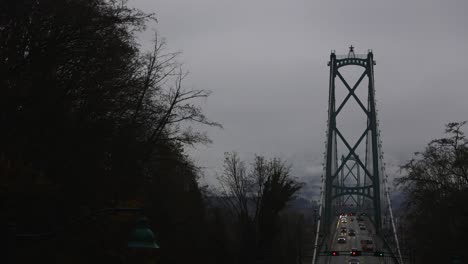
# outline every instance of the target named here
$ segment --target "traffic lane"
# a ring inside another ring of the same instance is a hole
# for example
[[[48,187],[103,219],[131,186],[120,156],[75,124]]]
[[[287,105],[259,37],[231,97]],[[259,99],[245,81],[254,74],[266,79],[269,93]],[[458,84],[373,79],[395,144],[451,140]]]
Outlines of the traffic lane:
[[[375,236],[375,228],[372,223],[366,218],[364,218],[364,221],[358,222],[356,224],[358,229],[357,236],[359,245],[358,243],[358,249],[362,251],[362,247],[360,243],[360,241],[366,239],[370,239],[373,241],[374,247],[374,251],[378,250],[380,247],[381,242],[379,237]],[[375,256],[361,256],[360,259],[360,263],[375,264],[380,263],[378,264],[383,263],[383,259],[374,257]],[[359,226],[359,223],[363,223],[366,228],[365,230],[361,230]]]
[[[335,225],[333,237],[333,239],[331,242],[331,250],[334,251],[339,251],[340,255],[338,256],[334,256],[328,257],[328,263],[330,264],[347,263],[346,255],[343,255],[342,251],[349,251],[348,242],[344,243],[338,243],[338,238],[341,234],[341,228],[344,227],[348,227],[347,223],[342,223],[340,218],[335,218],[337,219]],[[345,235],[346,239],[347,241],[347,235],[346,237]]]
[[[375,228],[373,224],[367,216],[366,215],[363,222],[367,228],[368,240],[369,238],[370,240],[371,238],[374,244],[374,251],[384,251],[384,244],[382,239],[378,236],[376,234]],[[363,238],[366,239],[367,239],[367,238]]]
[[[349,241],[348,231],[351,225],[351,224],[350,220],[345,223],[344,223],[340,221],[342,220],[338,219],[335,230],[335,233],[333,243],[333,250],[342,251],[349,251],[351,248]],[[339,237],[342,236],[346,239],[346,243],[338,243],[338,237]],[[341,233],[341,228],[347,228],[346,233]]]
[[[322,248],[323,252],[321,252],[317,259],[317,263],[320,264],[326,264],[331,263],[330,256],[326,255],[325,253],[330,251],[335,250],[336,244],[335,242],[337,238],[336,235],[336,229],[339,227],[334,223],[339,223],[339,218],[335,217],[333,222],[332,225],[334,226],[330,227],[331,237],[327,238],[326,242],[325,240],[324,242],[325,246],[326,247]]]
[[[335,227],[334,232],[331,248],[332,251],[342,251],[346,250],[347,243],[342,244],[338,242],[338,238],[341,234],[341,227],[345,227],[347,223],[342,223],[340,218],[337,218],[337,221]],[[347,263],[346,260],[345,256],[343,256],[341,252],[339,256],[332,256],[328,258],[328,262],[326,263],[332,264],[336,264]]]
[[[352,256],[350,255],[352,247],[362,251],[360,241],[364,239],[373,239],[374,230],[373,226],[366,223],[367,222],[362,222],[366,226],[366,230],[361,230],[359,227],[359,223],[354,216],[354,221],[350,221],[350,217],[347,217],[347,222],[342,224],[338,218],[337,222],[332,243],[332,250],[341,251],[339,256],[331,257],[328,258],[328,263],[332,264],[339,263],[348,263],[352,259],[357,259],[362,264],[368,264],[381,263],[381,260],[375,258],[371,256]],[[341,234],[341,227],[346,227],[348,231],[346,238],[346,243],[338,243],[338,238]],[[349,229],[354,229],[356,232],[356,236],[349,236]]]
[[[329,262],[327,262],[331,264],[340,263],[349,263],[347,262],[354,257],[350,257],[351,248],[356,246],[358,242],[355,236],[348,236],[349,229],[354,229],[355,231],[357,226],[356,221],[351,221],[349,216],[346,219],[346,223],[342,223],[340,219],[337,219],[336,227],[334,233],[332,244],[332,250],[341,252],[339,256],[329,257]],[[347,239],[345,243],[338,243],[338,237],[342,235],[341,230],[342,227],[346,227],[347,231],[343,236]]]
[[[326,242],[327,247],[325,247],[325,251],[329,252],[332,251],[348,251],[350,247],[348,247],[347,243],[341,244],[337,242],[338,238],[341,234],[340,232],[341,228],[342,227],[346,227],[348,223],[341,223],[340,219],[339,217],[335,217],[333,225],[333,228],[330,230],[332,234],[331,238]],[[318,258],[318,263],[322,264],[331,263],[347,263],[343,255],[339,255],[341,256],[323,256]],[[346,237],[347,239],[347,234]]]

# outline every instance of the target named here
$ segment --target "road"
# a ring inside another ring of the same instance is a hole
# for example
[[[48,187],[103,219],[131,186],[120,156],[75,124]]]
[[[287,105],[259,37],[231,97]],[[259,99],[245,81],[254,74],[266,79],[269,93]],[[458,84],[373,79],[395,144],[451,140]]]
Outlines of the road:
[[[374,241],[374,251],[381,251],[383,243],[378,236],[375,236],[375,230],[372,224],[366,216],[363,222],[367,230],[361,230],[355,216],[348,216],[346,219],[346,223],[341,222],[339,218],[336,218],[335,229],[330,251],[339,251],[339,256],[328,257],[323,263],[335,264],[336,263],[348,263],[350,259],[358,259],[360,264],[366,264],[383,263],[384,259],[372,256],[351,256],[351,252],[352,248],[362,251],[361,244],[361,240],[370,239]],[[341,234],[341,228],[344,227],[349,231],[351,229],[355,230],[356,234],[355,236],[349,236],[348,232],[344,236],[347,242],[343,243],[338,243],[338,238]],[[350,220],[354,218],[354,222]]]

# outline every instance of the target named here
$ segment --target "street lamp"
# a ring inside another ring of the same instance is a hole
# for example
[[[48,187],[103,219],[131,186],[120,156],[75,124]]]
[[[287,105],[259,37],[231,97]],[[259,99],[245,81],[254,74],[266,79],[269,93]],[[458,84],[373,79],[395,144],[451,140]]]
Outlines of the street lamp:
[[[132,232],[129,239],[128,244],[127,244],[129,248],[151,248],[158,249],[159,245],[155,243],[154,233],[151,230],[148,225],[148,219],[145,217],[139,219],[134,230]]]

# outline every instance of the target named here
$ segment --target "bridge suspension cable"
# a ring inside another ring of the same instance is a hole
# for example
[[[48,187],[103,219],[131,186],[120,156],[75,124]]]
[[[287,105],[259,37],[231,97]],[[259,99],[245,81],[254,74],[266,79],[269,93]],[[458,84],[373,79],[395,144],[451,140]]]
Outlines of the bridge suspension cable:
[[[379,145],[379,157],[381,161],[380,163],[381,167],[381,174],[383,177],[383,181],[382,179],[384,190],[384,194],[386,198],[387,204],[387,209],[389,212],[391,225],[394,236],[395,244],[396,244],[396,248],[399,260],[400,263],[403,264],[403,261],[400,248],[398,236],[394,219],[393,212],[389,189],[388,184],[388,176],[386,173],[386,165],[384,161],[383,153],[382,148],[382,143],[380,125],[380,121],[377,117],[377,128],[378,134],[377,134]],[[376,118],[378,115],[378,111],[376,111]],[[375,88],[374,90],[374,98],[375,96]]]

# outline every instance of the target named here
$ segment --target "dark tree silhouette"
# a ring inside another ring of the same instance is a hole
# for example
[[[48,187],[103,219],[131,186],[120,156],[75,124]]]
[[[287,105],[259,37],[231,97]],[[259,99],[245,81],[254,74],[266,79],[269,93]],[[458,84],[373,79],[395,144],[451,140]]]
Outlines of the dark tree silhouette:
[[[239,232],[239,243],[240,261],[244,263],[248,263],[256,261],[273,262],[273,243],[280,230],[279,220],[281,211],[286,207],[287,202],[293,199],[294,195],[302,186],[290,173],[290,167],[285,162],[278,158],[268,159],[262,156],[256,156],[249,171],[236,152],[225,153],[224,170],[224,174],[219,177],[221,188],[221,194],[225,205],[232,214],[237,217]]]
[[[468,244],[464,236],[468,230],[468,206],[466,202],[468,198],[468,141],[465,137],[462,129],[466,122],[449,123],[446,128],[447,137],[433,140],[429,143],[424,152],[416,153],[416,157],[402,167],[408,175],[397,179],[397,185],[406,193],[408,198],[406,203],[407,211],[406,219],[409,236],[411,237],[410,246],[416,250],[417,260],[422,263],[431,262],[449,263],[452,256],[462,256],[468,261],[466,250]]]
[[[128,7],[125,1],[107,0],[6,0],[0,2],[0,122],[0,195],[2,199],[0,214],[2,228],[8,223],[15,223],[17,233],[35,233],[67,227],[67,232],[39,244],[28,241],[18,241],[17,246],[30,254],[15,254],[15,262],[47,261],[61,263],[105,263],[125,259],[125,242],[133,219],[127,216],[109,217],[89,222],[85,225],[72,225],[75,219],[80,219],[101,208],[120,206],[140,206],[145,208],[153,226],[159,234],[160,243],[165,249],[161,257],[175,263],[186,262],[188,255],[177,254],[181,247],[189,249],[193,258],[202,256],[199,252],[204,238],[201,233],[204,228],[204,206],[197,180],[199,172],[184,152],[184,146],[209,142],[205,134],[192,128],[193,123],[221,127],[218,123],[208,120],[195,100],[208,97],[209,91],[185,89],[182,82],[186,75],[177,59],[179,53],[165,52],[165,41],[156,34],[153,51],[142,53],[134,35],[145,29],[145,25],[155,20],[155,16]]]

